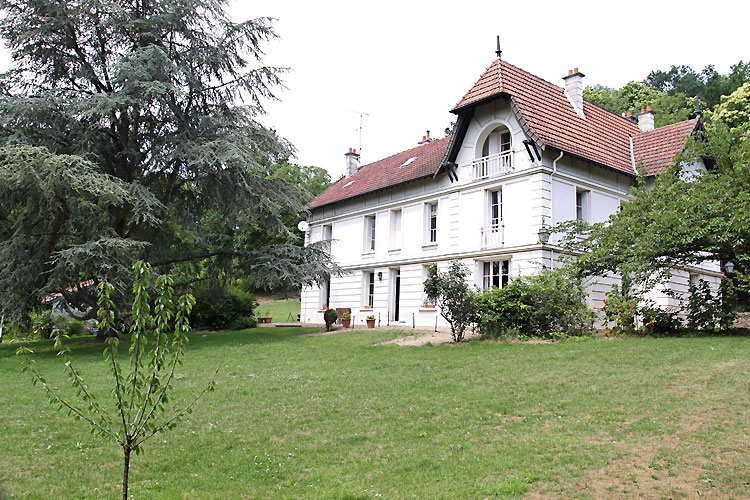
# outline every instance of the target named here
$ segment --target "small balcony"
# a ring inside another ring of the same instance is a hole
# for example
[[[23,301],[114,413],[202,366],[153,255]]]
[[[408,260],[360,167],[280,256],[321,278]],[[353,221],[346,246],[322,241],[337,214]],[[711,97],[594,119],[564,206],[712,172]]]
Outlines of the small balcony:
[[[513,151],[505,151],[488,156],[475,159],[470,164],[472,171],[472,180],[479,180],[491,177],[506,175],[514,171],[513,158]]]
[[[504,245],[504,226],[502,222],[501,223],[487,227],[483,227],[481,230],[481,248],[485,249],[501,247]]]

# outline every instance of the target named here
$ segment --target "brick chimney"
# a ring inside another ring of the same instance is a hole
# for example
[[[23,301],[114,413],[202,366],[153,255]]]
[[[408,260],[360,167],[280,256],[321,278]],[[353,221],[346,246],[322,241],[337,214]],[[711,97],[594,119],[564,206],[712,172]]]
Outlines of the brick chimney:
[[[643,132],[654,130],[655,126],[655,113],[649,105],[644,109],[642,108],[640,113],[637,115],[639,128]]]
[[[356,173],[359,168],[359,163],[360,155],[356,151],[356,149],[349,148],[349,152],[345,153],[346,163],[346,177],[349,177]]]
[[[567,76],[563,77],[565,84],[565,94],[579,117],[585,119],[583,108],[583,78],[585,75],[581,73],[577,67],[572,70],[569,70]]]
[[[432,142],[433,139],[430,138],[430,132],[428,129],[426,132],[426,135],[423,136],[421,141],[418,142],[419,146],[420,145],[426,144]]]

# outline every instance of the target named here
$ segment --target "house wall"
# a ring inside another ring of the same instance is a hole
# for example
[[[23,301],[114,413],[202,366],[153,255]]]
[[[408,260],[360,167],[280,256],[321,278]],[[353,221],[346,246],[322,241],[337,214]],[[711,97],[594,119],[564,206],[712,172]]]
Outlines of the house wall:
[[[482,287],[482,261],[509,260],[510,278],[537,272],[544,266],[553,267],[561,265],[557,236],[553,235],[548,245],[543,248],[538,241],[538,230],[544,225],[548,226],[576,218],[576,191],[585,193],[584,218],[590,222],[605,222],[628,198],[634,178],[551,150],[542,151],[542,160],[530,158],[522,142],[527,138],[505,100],[500,99],[477,108],[457,157],[459,181],[451,183],[446,175],[424,179],[314,210],[308,220],[310,227],[305,241],[320,241],[324,224],[332,227],[331,257],[348,272],[344,276],[331,278],[329,307],[348,307],[352,309],[353,325],[359,326],[367,315],[372,314],[384,325],[394,323],[394,273],[400,270],[401,282],[399,321],[404,326],[444,326],[448,325],[436,309],[425,308],[423,286],[427,267],[435,262],[442,271],[455,259],[461,260],[471,271],[470,282],[478,287]],[[474,180],[471,163],[480,154],[485,138],[496,126],[505,126],[511,135],[512,171],[502,175]],[[502,244],[482,247],[482,229],[489,227],[488,191],[502,190]],[[301,318],[305,322],[322,323],[323,292],[315,286],[302,290]],[[620,279],[610,276],[591,279],[587,284],[590,305],[601,308],[606,294]],[[437,242],[429,242],[427,227],[427,204],[438,203]],[[374,272],[376,277],[373,309],[365,307],[365,272]],[[375,251],[366,248],[366,218],[370,216],[376,216]],[[401,212],[401,237],[397,238],[392,228],[395,209]]]

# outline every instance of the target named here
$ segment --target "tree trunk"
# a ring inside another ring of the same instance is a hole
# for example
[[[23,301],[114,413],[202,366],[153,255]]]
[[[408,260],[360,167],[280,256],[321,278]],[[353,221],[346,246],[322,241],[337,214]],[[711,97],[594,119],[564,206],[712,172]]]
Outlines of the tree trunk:
[[[122,498],[124,500],[128,500],[128,488],[129,466],[131,449],[129,444],[124,446],[124,466],[122,488],[123,495]]]

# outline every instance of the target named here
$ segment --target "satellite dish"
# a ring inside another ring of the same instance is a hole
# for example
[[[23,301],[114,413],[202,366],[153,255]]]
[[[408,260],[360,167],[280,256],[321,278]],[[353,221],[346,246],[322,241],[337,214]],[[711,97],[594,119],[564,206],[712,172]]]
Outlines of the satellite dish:
[[[302,232],[306,232],[309,228],[309,224],[305,221],[300,221],[297,226],[298,230]]]

